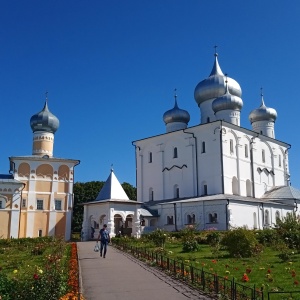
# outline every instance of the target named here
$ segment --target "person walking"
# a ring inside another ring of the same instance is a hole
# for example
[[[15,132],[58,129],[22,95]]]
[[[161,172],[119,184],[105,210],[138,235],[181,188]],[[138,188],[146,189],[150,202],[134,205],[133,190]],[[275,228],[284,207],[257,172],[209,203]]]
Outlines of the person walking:
[[[99,240],[101,244],[100,249],[100,257],[102,257],[102,252],[103,254],[103,258],[105,258],[107,251],[107,246],[110,241],[110,237],[109,233],[107,229],[107,225],[105,224],[104,224],[102,229],[99,231],[98,242]]]

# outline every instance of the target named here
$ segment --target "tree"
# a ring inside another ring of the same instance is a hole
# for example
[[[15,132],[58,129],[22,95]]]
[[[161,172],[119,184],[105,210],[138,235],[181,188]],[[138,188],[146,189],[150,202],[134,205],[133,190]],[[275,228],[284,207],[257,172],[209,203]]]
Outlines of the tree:
[[[126,182],[125,181],[122,185],[123,188],[127,195],[130,200],[135,200],[136,202],[137,198],[137,191],[136,187],[134,187],[130,184]]]
[[[74,195],[74,204],[72,222],[72,232],[80,232],[81,230],[83,219],[83,206],[79,204],[94,201],[105,183],[106,182],[100,181],[93,181],[89,182],[76,182],[73,189]],[[137,196],[136,192],[136,188],[128,183],[124,182],[122,186],[127,195],[130,200],[136,200]]]

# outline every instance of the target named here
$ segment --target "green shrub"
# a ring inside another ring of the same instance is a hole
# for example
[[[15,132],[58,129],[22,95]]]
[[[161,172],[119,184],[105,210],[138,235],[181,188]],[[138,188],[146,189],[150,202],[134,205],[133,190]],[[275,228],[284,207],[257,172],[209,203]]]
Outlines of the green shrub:
[[[252,231],[248,230],[244,228],[238,228],[232,230],[225,233],[221,243],[229,253],[230,257],[250,257],[255,255],[257,251],[257,249],[258,241],[256,240],[255,233]]]
[[[282,241],[287,244],[290,249],[295,249],[300,250],[300,222],[299,217],[297,217],[295,213],[291,213],[293,214],[286,214],[288,215],[282,219],[284,220],[277,219],[277,224],[275,225],[275,229],[278,236]]]
[[[260,230],[256,231],[256,238],[260,244],[264,245],[265,246],[271,246],[277,244],[278,240],[278,235],[275,229],[265,229],[264,230]]]
[[[196,232],[196,231],[195,227],[188,227],[184,229],[180,230],[183,247],[182,250],[184,252],[191,252],[198,251],[199,249],[199,245],[197,241]]]
[[[219,244],[221,240],[221,233],[217,231],[210,231],[206,236],[206,240],[209,245],[211,246],[215,246]]]
[[[165,244],[166,241],[168,236],[166,231],[160,229],[156,229],[156,230],[152,232],[149,234],[147,234],[146,238],[148,238],[148,240],[153,242],[155,246],[164,248]]]

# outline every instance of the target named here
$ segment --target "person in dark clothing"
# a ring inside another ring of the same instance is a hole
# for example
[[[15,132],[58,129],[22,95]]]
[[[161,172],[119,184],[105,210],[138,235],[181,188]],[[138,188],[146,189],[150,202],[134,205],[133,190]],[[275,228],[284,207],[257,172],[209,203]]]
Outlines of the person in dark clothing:
[[[103,254],[103,258],[105,258],[107,251],[107,246],[110,241],[110,237],[109,233],[107,229],[107,226],[108,225],[104,224],[102,229],[100,230],[98,238],[98,242],[99,240],[101,244],[100,249],[100,257],[102,257],[102,252]]]

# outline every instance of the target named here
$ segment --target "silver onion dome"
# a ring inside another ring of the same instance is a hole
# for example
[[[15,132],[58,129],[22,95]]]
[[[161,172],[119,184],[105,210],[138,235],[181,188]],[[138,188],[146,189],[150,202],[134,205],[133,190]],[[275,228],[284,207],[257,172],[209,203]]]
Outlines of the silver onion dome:
[[[226,91],[224,95],[219,97],[214,100],[212,104],[212,108],[215,113],[219,111],[226,110],[241,110],[243,106],[243,102],[241,98],[237,96],[233,95],[229,92],[227,81],[226,82]]]
[[[165,124],[167,124],[175,122],[179,122],[187,124],[190,120],[190,114],[185,110],[179,108],[177,102],[177,96],[175,93],[175,103],[174,108],[171,109],[165,112],[163,116],[163,121],[164,119]]]
[[[261,94],[261,103],[260,107],[252,111],[249,116],[249,119],[251,123],[259,121],[268,121],[275,122],[275,121],[277,118],[277,114],[276,110],[272,108],[266,107],[264,101],[263,94]]]
[[[226,79],[219,65],[217,57],[219,55],[215,52],[215,60],[213,68],[208,78],[200,82],[196,87],[194,93],[194,97],[199,107],[199,105],[207,100],[219,97],[224,95],[226,86],[225,81]],[[241,97],[242,91],[240,86],[234,79],[227,77],[228,83],[229,92],[234,96]]]
[[[30,125],[32,129],[33,132],[40,131],[44,131],[54,133],[56,132],[59,126],[59,121],[57,117],[50,112],[48,108],[47,100],[46,98],[45,104],[42,110],[38,113],[33,115],[30,120]]]

